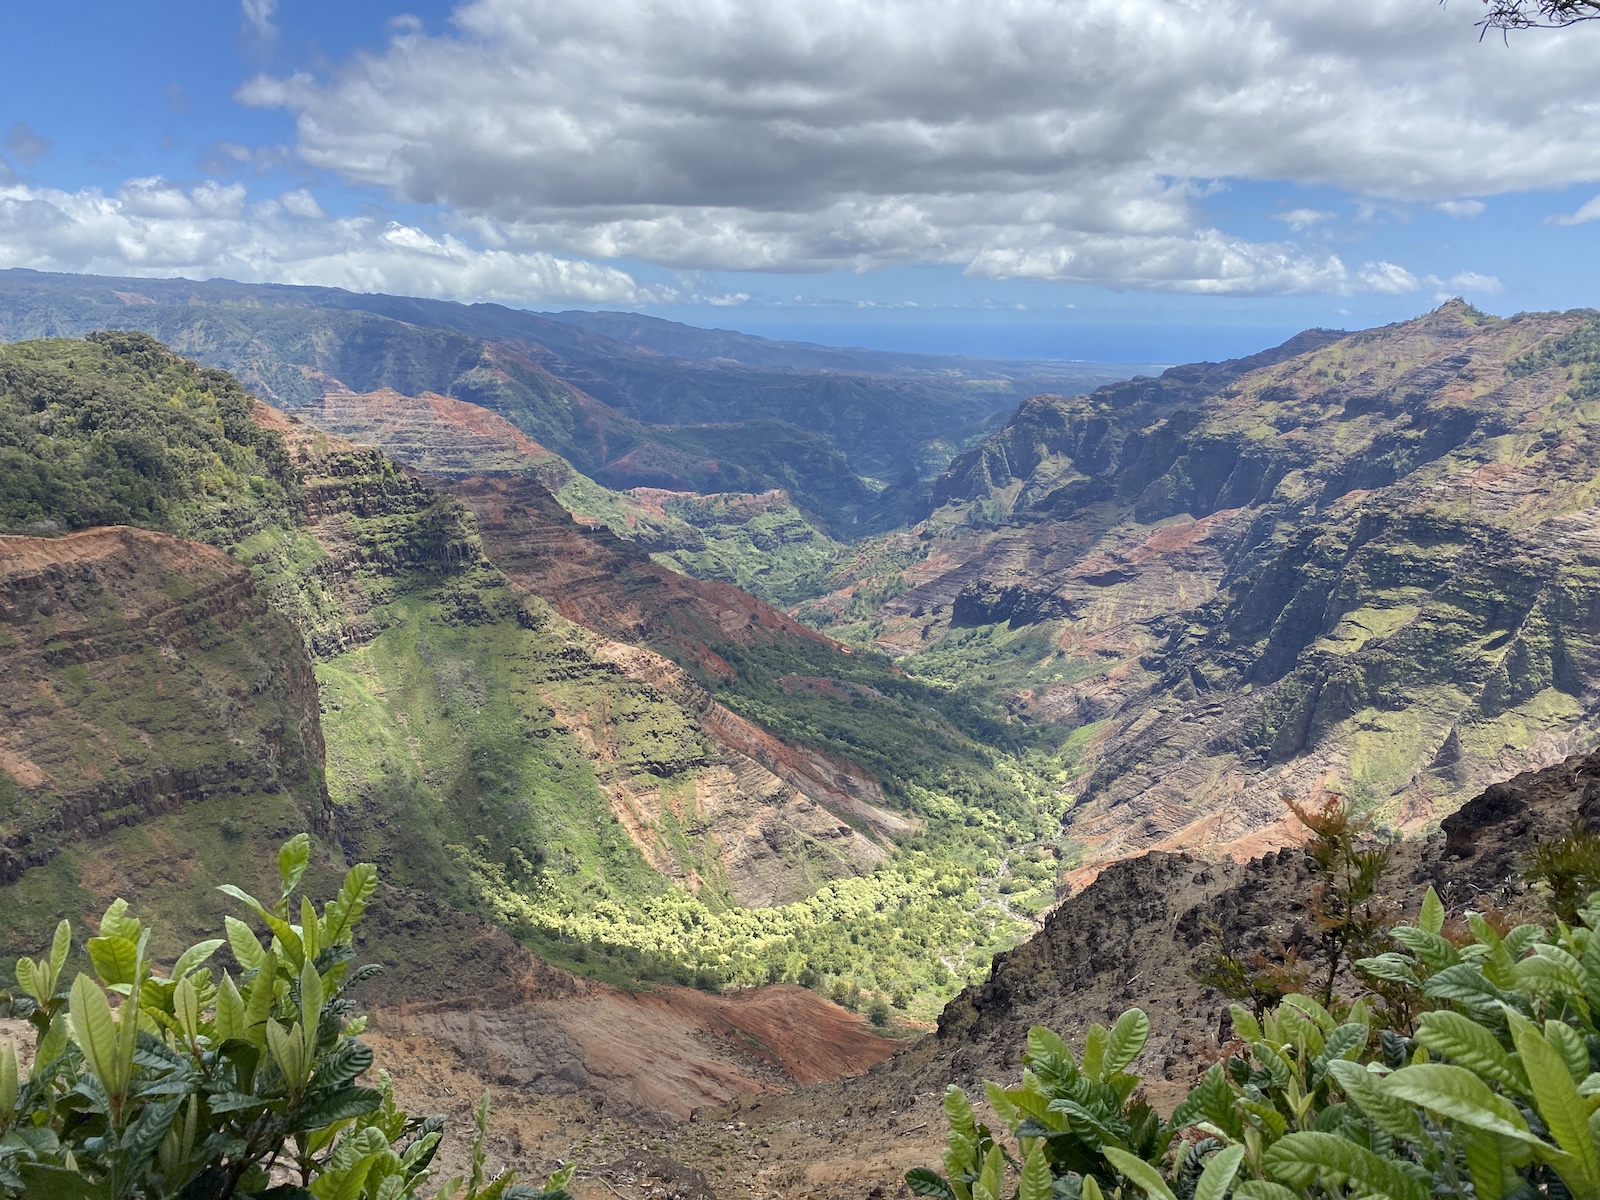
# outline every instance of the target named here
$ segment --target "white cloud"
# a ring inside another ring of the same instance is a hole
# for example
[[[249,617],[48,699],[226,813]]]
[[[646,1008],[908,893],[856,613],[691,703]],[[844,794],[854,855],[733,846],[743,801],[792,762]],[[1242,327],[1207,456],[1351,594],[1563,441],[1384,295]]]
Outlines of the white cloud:
[[[1418,291],[1422,286],[1422,281],[1402,266],[1386,261],[1376,261],[1363,264],[1358,276],[1367,290],[1388,294],[1404,294]]]
[[[1473,199],[1450,199],[1439,202],[1435,207],[1440,211],[1452,217],[1459,219],[1470,219],[1481,215],[1486,209],[1486,204],[1481,201]]]
[[[243,185],[210,182],[186,190],[160,178],[131,180],[111,196],[94,189],[71,192],[13,184],[0,187],[0,267],[161,277],[178,275],[335,286],[363,292],[382,291],[472,300],[641,304],[668,302],[679,297],[669,289],[644,287],[622,270],[536,251],[474,247],[453,234],[435,235],[412,226],[368,217],[327,218],[306,191],[290,192],[277,201],[248,206]]]
[[[1574,226],[1600,220],[1600,194],[1578,208],[1575,212],[1568,214],[1559,214],[1546,219],[1546,223],[1561,226]]]
[[[1298,208],[1286,212],[1273,215],[1273,219],[1285,222],[1294,232],[1301,232],[1319,223],[1334,219],[1338,216],[1334,212],[1304,208]]]
[[[1493,294],[1503,291],[1503,285],[1497,277],[1469,271],[1462,271],[1450,277],[1445,283],[1455,294],[1468,293],[1482,293]]]
[[[240,0],[242,13],[248,23],[259,37],[270,38],[276,35],[277,29],[273,22],[278,6],[278,0]]]
[[[1600,179],[1600,62],[1593,31],[1483,43],[1464,10],[1397,0],[817,0],[796,7],[749,0],[474,0],[457,9],[447,35],[403,27],[382,52],[354,57],[324,76],[257,77],[239,92],[244,102],[291,111],[303,161],[410,201],[444,205],[524,248],[708,269],[820,270],[917,262],[955,263],[977,274],[1022,274],[1202,292],[1418,286],[1404,270],[1358,270],[1275,243],[1247,244],[1208,227],[1196,203],[1218,179],[1294,181],[1469,215],[1461,197]]]
[[[323,217],[325,215],[321,207],[313,195],[304,188],[283,194],[279,199],[285,211],[293,216],[310,219]]]

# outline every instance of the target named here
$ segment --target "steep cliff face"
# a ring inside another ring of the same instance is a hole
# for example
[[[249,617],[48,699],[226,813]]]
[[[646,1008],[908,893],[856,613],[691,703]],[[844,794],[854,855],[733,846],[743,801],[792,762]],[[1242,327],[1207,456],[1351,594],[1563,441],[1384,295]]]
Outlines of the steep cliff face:
[[[0,883],[13,883],[26,868],[43,865],[68,842],[88,840],[219,795],[287,795],[317,831],[327,833],[330,810],[322,773],[323,751],[315,679],[296,630],[263,601],[247,572],[219,551],[158,533],[114,526],[51,539],[0,537],[0,631],[6,668],[0,675],[0,705],[7,717],[0,735]]]
[[[1600,523],[1592,491],[1600,453],[1592,372],[1595,314],[1582,312],[1494,319],[1455,302],[1417,321],[1347,336],[1314,331],[1251,361],[1181,369],[1074,398],[1039,397],[1024,404],[1008,427],[954,464],[935,489],[941,503],[924,522],[923,561],[899,574],[909,587],[877,609],[877,641],[911,668],[950,677],[987,669],[1015,711],[1077,730],[1081,776],[1066,831],[1089,867],[1154,847],[1224,850],[1243,856],[1284,839],[1279,796],[1348,792],[1402,830],[1420,830],[1493,780],[1591,746],[1600,734]]]

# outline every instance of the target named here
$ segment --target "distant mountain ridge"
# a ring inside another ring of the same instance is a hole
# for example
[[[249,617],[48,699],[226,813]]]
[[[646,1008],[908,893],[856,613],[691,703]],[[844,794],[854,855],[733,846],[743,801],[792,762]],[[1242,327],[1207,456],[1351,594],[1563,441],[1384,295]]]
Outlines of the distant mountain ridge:
[[[635,318],[633,326],[689,344],[722,338],[755,363],[710,356],[673,357],[585,327],[608,322],[566,313],[566,320],[500,306],[352,293],[330,288],[59,275],[0,270],[0,340],[81,335],[102,328],[142,329],[203,363],[231,371],[273,403],[291,409],[315,402],[330,391],[436,393],[487,407],[591,477],[611,487],[649,486],[702,493],[784,491],[837,534],[897,521],[931,477],[974,437],[982,435],[1028,391],[1089,386],[1120,374],[1115,368],[1061,364],[1053,374],[1029,363],[1005,378],[991,360],[963,368],[944,358],[916,367],[916,356],[829,351]]]

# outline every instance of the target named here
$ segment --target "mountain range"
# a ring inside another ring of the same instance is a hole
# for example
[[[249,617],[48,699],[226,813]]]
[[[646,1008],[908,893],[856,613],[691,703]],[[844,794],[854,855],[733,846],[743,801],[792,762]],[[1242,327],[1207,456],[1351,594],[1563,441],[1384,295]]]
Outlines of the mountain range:
[[[314,831],[325,877],[356,858],[378,863],[400,914],[370,935],[392,970],[368,995],[472,1060],[486,1036],[518,1085],[539,1096],[610,1095],[637,1120],[857,1072],[893,1050],[847,1011],[877,1003],[889,1028],[939,1021],[939,1036],[838,1092],[839,1104],[914,1105],[934,1076],[990,1070],[1019,1008],[1081,1023],[1110,993],[1040,983],[1086,949],[1074,921],[1168,897],[1150,928],[1286,870],[1301,835],[1282,802],[1344,795],[1396,837],[1429,835],[1489,786],[1600,744],[1600,312],[1492,316],[1454,301],[1416,320],[1356,334],[1315,329],[1250,358],[1161,370],[940,359],[774,342],[619,313],[540,314],[307,288],[56,276],[0,273],[0,762],[0,956],[37,949],[60,914],[81,918],[123,894],[184,937],[216,923],[215,884],[298,828]],[[608,1058],[607,1029],[671,1027],[675,1100]],[[460,1010],[449,980],[479,970],[527,1029],[485,1032]],[[852,1048],[813,1071],[823,1036]]]

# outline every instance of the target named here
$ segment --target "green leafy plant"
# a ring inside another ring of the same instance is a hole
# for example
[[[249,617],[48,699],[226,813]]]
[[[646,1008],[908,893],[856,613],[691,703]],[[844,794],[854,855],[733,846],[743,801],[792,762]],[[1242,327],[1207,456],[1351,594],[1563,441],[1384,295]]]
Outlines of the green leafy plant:
[[[224,937],[202,941],[184,951],[164,975],[149,956],[150,931],[119,898],[109,907],[84,948],[92,969],[66,979],[74,942],[70,925],[62,920],[46,956],[17,963],[18,994],[0,994],[0,1010],[28,1021],[36,1032],[32,1067],[24,1074],[12,1046],[0,1047],[0,1195],[87,1200],[170,1197],[198,1200],[261,1196],[290,1200],[405,1200],[429,1183],[443,1119],[416,1119],[396,1108],[387,1075],[374,1088],[358,1082],[373,1064],[349,990],[378,967],[352,968],[353,933],[376,889],[377,871],[368,863],[350,868],[337,895],[320,909],[296,892],[310,862],[310,840],[302,834],[283,845],[278,857],[279,895],[267,904],[232,885],[223,888],[267,928],[264,942],[246,921],[228,916]],[[512,1173],[485,1182],[482,1149],[487,1109],[481,1109],[471,1181],[451,1180],[437,1194],[438,1200],[560,1199],[565,1176],[538,1190],[516,1187]],[[206,965],[226,944],[241,970],[239,978]]]
[[[1049,1030],[1030,1031],[1021,1088],[988,1087],[990,1106],[1008,1126],[1015,1148],[1001,1145],[957,1088],[945,1098],[951,1128],[944,1174],[921,1168],[906,1177],[913,1193],[951,1200],[1042,1200],[1142,1193],[1156,1200],[1287,1200],[1350,1196],[1413,1200],[1445,1195],[1497,1200],[1546,1195],[1600,1200],[1600,1073],[1591,1069],[1600,1041],[1600,895],[1591,896],[1576,922],[1503,928],[1484,914],[1467,912],[1463,935],[1446,937],[1446,909],[1430,888],[1415,924],[1391,928],[1392,949],[1354,963],[1360,976],[1390,989],[1379,1004],[1373,994],[1329,1007],[1310,995],[1290,994],[1261,1018],[1237,1003],[1230,1008],[1237,1039],[1166,1121],[1140,1113],[1137,1076],[1128,1071],[1149,1024],[1136,1009],[1117,1022],[1131,1037],[1092,1027],[1079,1063]]]

